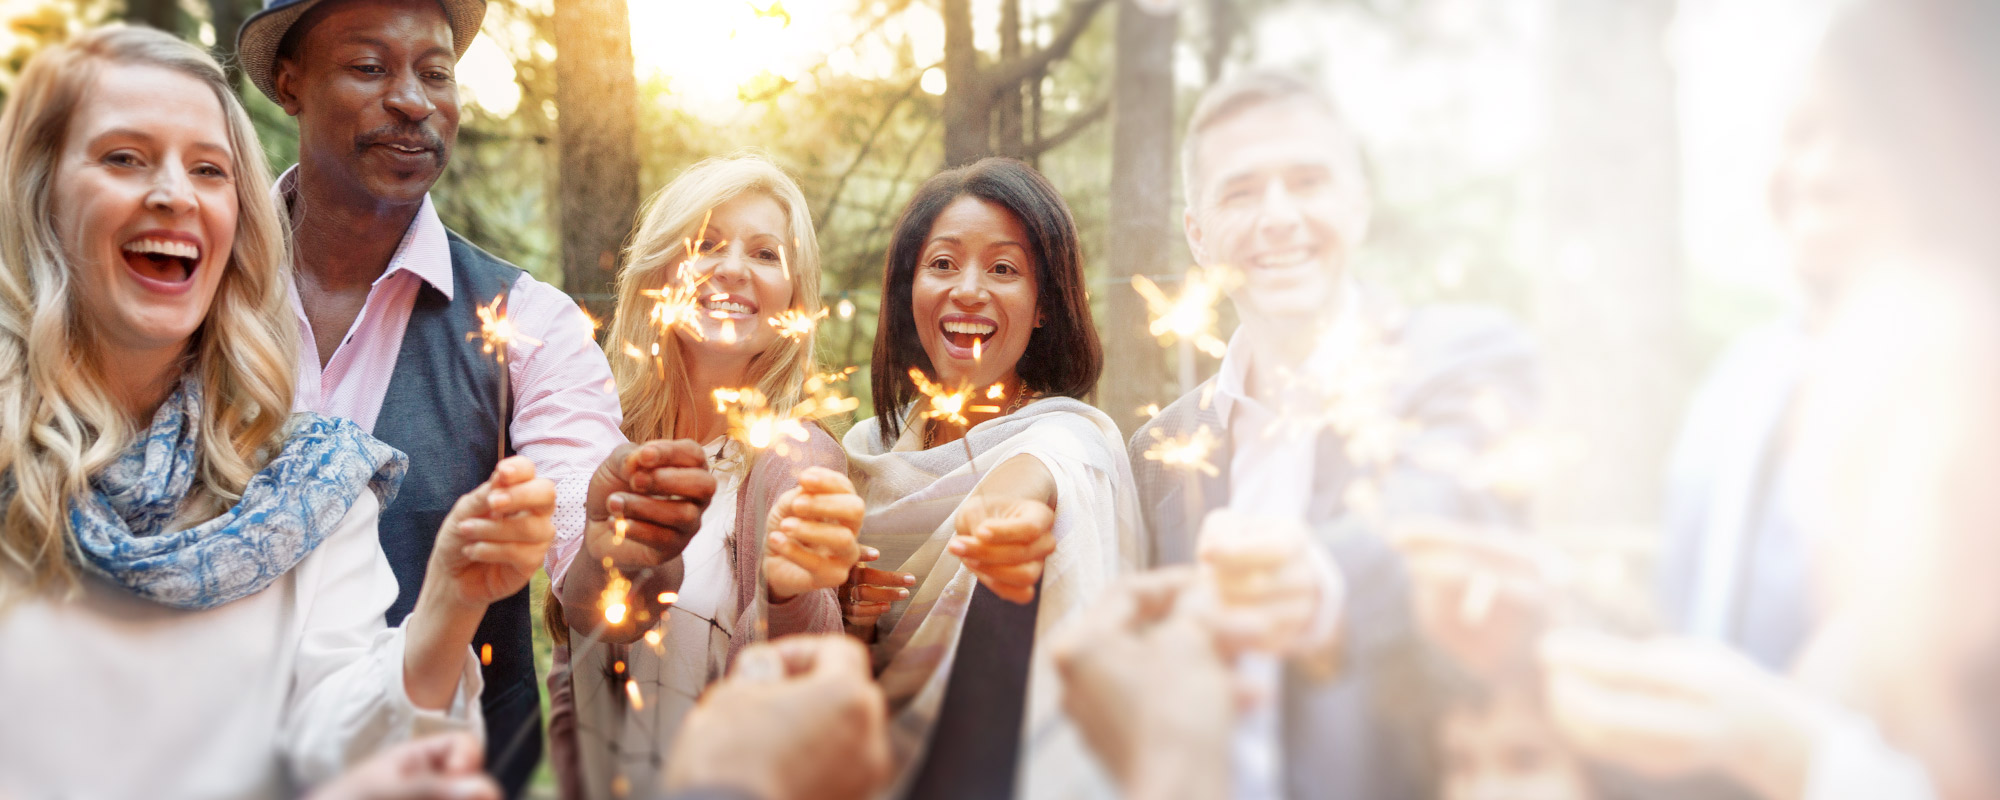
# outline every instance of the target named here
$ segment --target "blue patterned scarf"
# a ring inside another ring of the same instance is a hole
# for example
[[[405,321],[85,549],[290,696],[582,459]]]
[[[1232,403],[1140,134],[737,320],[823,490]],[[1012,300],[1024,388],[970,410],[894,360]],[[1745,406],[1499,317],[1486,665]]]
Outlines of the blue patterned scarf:
[[[198,382],[185,379],[157,412],[149,428],[117,460],[92,479],[92,493],[73,502],[70,519],[84,568],[151,601],[177,608],[195,610],[213,608],[259,592],[291,570],[331,534],[365,488],[374,491],[385,507],[394,496],[407,470],[407,456],[363,432],[350,421],[306,413],[293,415],[283,447],[247,484],[239,501],[221,515],[184,530],[168,530],[191,490],[199,469],[199,422],[203,417],[203,398]]]

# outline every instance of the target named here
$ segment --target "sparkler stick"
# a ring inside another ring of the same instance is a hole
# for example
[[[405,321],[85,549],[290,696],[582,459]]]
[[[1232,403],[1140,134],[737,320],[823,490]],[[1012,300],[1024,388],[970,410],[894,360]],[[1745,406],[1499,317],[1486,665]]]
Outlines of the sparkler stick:
[[[718,412],[727,414],[730,437],[757,453],[769,449],[782,455],[811,438],[805,424],[815,420],[852,411],[860,405],[858,399],[844,395],[837,387],[856,372],[858,368],[850,367],[838,372],[817,374],[809,378],[804,385],[804,397],[788,411],[776,411],[762,392],[753,387],[715,389],[712,394]],[[768,638],[768,576],[762,568],[768,549],[768,531],[761,527],[765,520],[760,519],[756,541],[758,570],[750,613],[752,642]]]
[[[476,313],[482,324],[478,332],[466,334],[468,339],[482,341],[482,352],[494,356],[498,367],[500,432],[496,449],[501,460],[505,458],[508,423],[509,376],[507,365],[508,348],[518,341],[537,347],[543,343],[520,332],[507,316],[503,307],[506,296],[505,291],[495,297],[490,304],[477,306]]]

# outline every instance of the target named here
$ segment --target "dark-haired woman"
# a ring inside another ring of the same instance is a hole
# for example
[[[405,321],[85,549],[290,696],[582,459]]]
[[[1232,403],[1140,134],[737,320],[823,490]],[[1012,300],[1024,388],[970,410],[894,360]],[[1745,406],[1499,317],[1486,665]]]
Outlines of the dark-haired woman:
[[[1135,495],[1121,435],[1108,416],[1083,401],[1102,371],[1102,352],[1089,311],[1076,226],[1064,201],[1045,178],[1018,160],[989,159],[933,177],[920,188],[896,224],[885,267],[883,308],[873,361],[874,417],[855,426],[845,438],[852,477],[868,508],[860,539],[894,570],[859,567],[841,595],[849,630],[869,642],[895,719],[891,727],[901,788],[912,796],[1003,796],[1011,793],[1018,763],[1029,787],[1070,780],[1079,748],[1062,729],[1055,683],[1044,658],[1030,659],[1033,642],[1082,607],[1120,573],[1142,563]]]

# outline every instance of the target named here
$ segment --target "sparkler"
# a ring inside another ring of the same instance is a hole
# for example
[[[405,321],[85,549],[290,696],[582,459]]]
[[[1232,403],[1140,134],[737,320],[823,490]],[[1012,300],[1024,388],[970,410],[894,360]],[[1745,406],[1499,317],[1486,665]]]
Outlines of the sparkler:
[[[507,360],[508,348],[518,342],[534,346],[542,345],[541,341],[521,333],[507,316],[503,306],[506,296],[504,292],[495,297],[491,303],[476,307],[476,314],[481,323],[480,331],[467,334],[467,339],[480,341],[482,353],[494,356],[498,367],[500,431],[496,448],[499,458],[505,459],[508,414],[507,406],[510,393]]]
[[[1152,319],[1148,330],[1165,346],[1177,343],[1180,356],[1180,383],[1183,392],[1191,390],[1194,384],[1194,353],[1196,349],[1219,359],[1226,354],[1226,344],[1214,332],[1218,317],[1214,307],[1232,284],[1234,272],[1228,269],[1195,267],[1188,270],[1178,296],[1170,298],[1152,281],[1144,276],[1133,276],[1132,285],[1145,301]]]
[[[795,309],[788,310],[766,321],[776,329],[782,338],[793,340],[802,340],[813,332],[820,320],[828,317],[828,310],[822,309],[815,315],[808,315]]]
[[[1141,454],[1145,459],[1159,462],[1165,467],[1203,473],[1211,477],[1219,477],[1220,471],[1208,458],[1221,441],[1206,424],[1197,427],[1193,434],[1185,437],[1169,437],[1156,427],[1151,432],[1156,442]]]

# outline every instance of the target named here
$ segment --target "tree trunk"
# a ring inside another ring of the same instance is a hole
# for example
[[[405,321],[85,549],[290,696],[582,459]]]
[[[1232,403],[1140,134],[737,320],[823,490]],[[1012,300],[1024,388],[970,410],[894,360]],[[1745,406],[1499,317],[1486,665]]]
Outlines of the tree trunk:
[[[556,82],[561,247],[565,290],[584,303],[600,318],[608,318],[619,254],[638,209],[637,98],[629,20],[625,0],[559,0],[553,4]]]
[[[994,149],[1000,155],[1018,158],[1025,154],[1025,134],[1023,92],[1021,86],[1000,87],[995,99],[997,116]],[[1022,57],[1020,10],[1020,0],[1002,0],[999,33],[1001,48],[1001,64],[1010,66],[1019,62]]]
[[[1128,285],[1132,276],[1166,273],[1173,240],[1177,235],[1171,203],[1174,169],[1174,119],[1173,50],[1178,19],[1172,13],[1158,14],[1145,11],[1133,0],[1120,0],[1116,23],[1108,264],[1112,282],[1104,327],[1107,363],[1116,365],[1117,379],[1103,382],[1101,405],[1127,433],[1142,421],[1137,410],[1144,404],[1169,400],[1164,354],[1147,329],[1150,319],[1142,298]]]
[[[1681,346],[1683,329],[1675,85],[1662,43],[1674,11],[1674,0],[1555,0],[1547,15],[1554,27],[1550,38],[1546,240],[1549,268],[1539,272],[1534,301],[1548,368],[1546,419],[1558,430],[1581,435],[1588,446],[1581,459],[1548,476],[1540,513],[1552,530],[1594,535],[1645,530],[1655,519],[1663,465],[1686,384]]]
[[[225,66],[230,82],[241,93],[243,84],[241,68],[236,59],[236,35],[245,19],[259,7],[255,0],[208,0],[211,24],[215,31],[216,41],[214,53],[219,61]]]
[[[991,121],[991,94],[984,88],[979,71],[970,4],[970,0],[943,0],[942,15],[945,32],[944,68],[947,82],[943,103],[944,141],[944,167],[949,168],[965,165],[990,154],[989,126]]]
[[[125,18],[128,23],[150,26],[177,35],[181,34],[181,14],[177,0],[127,0]]]

